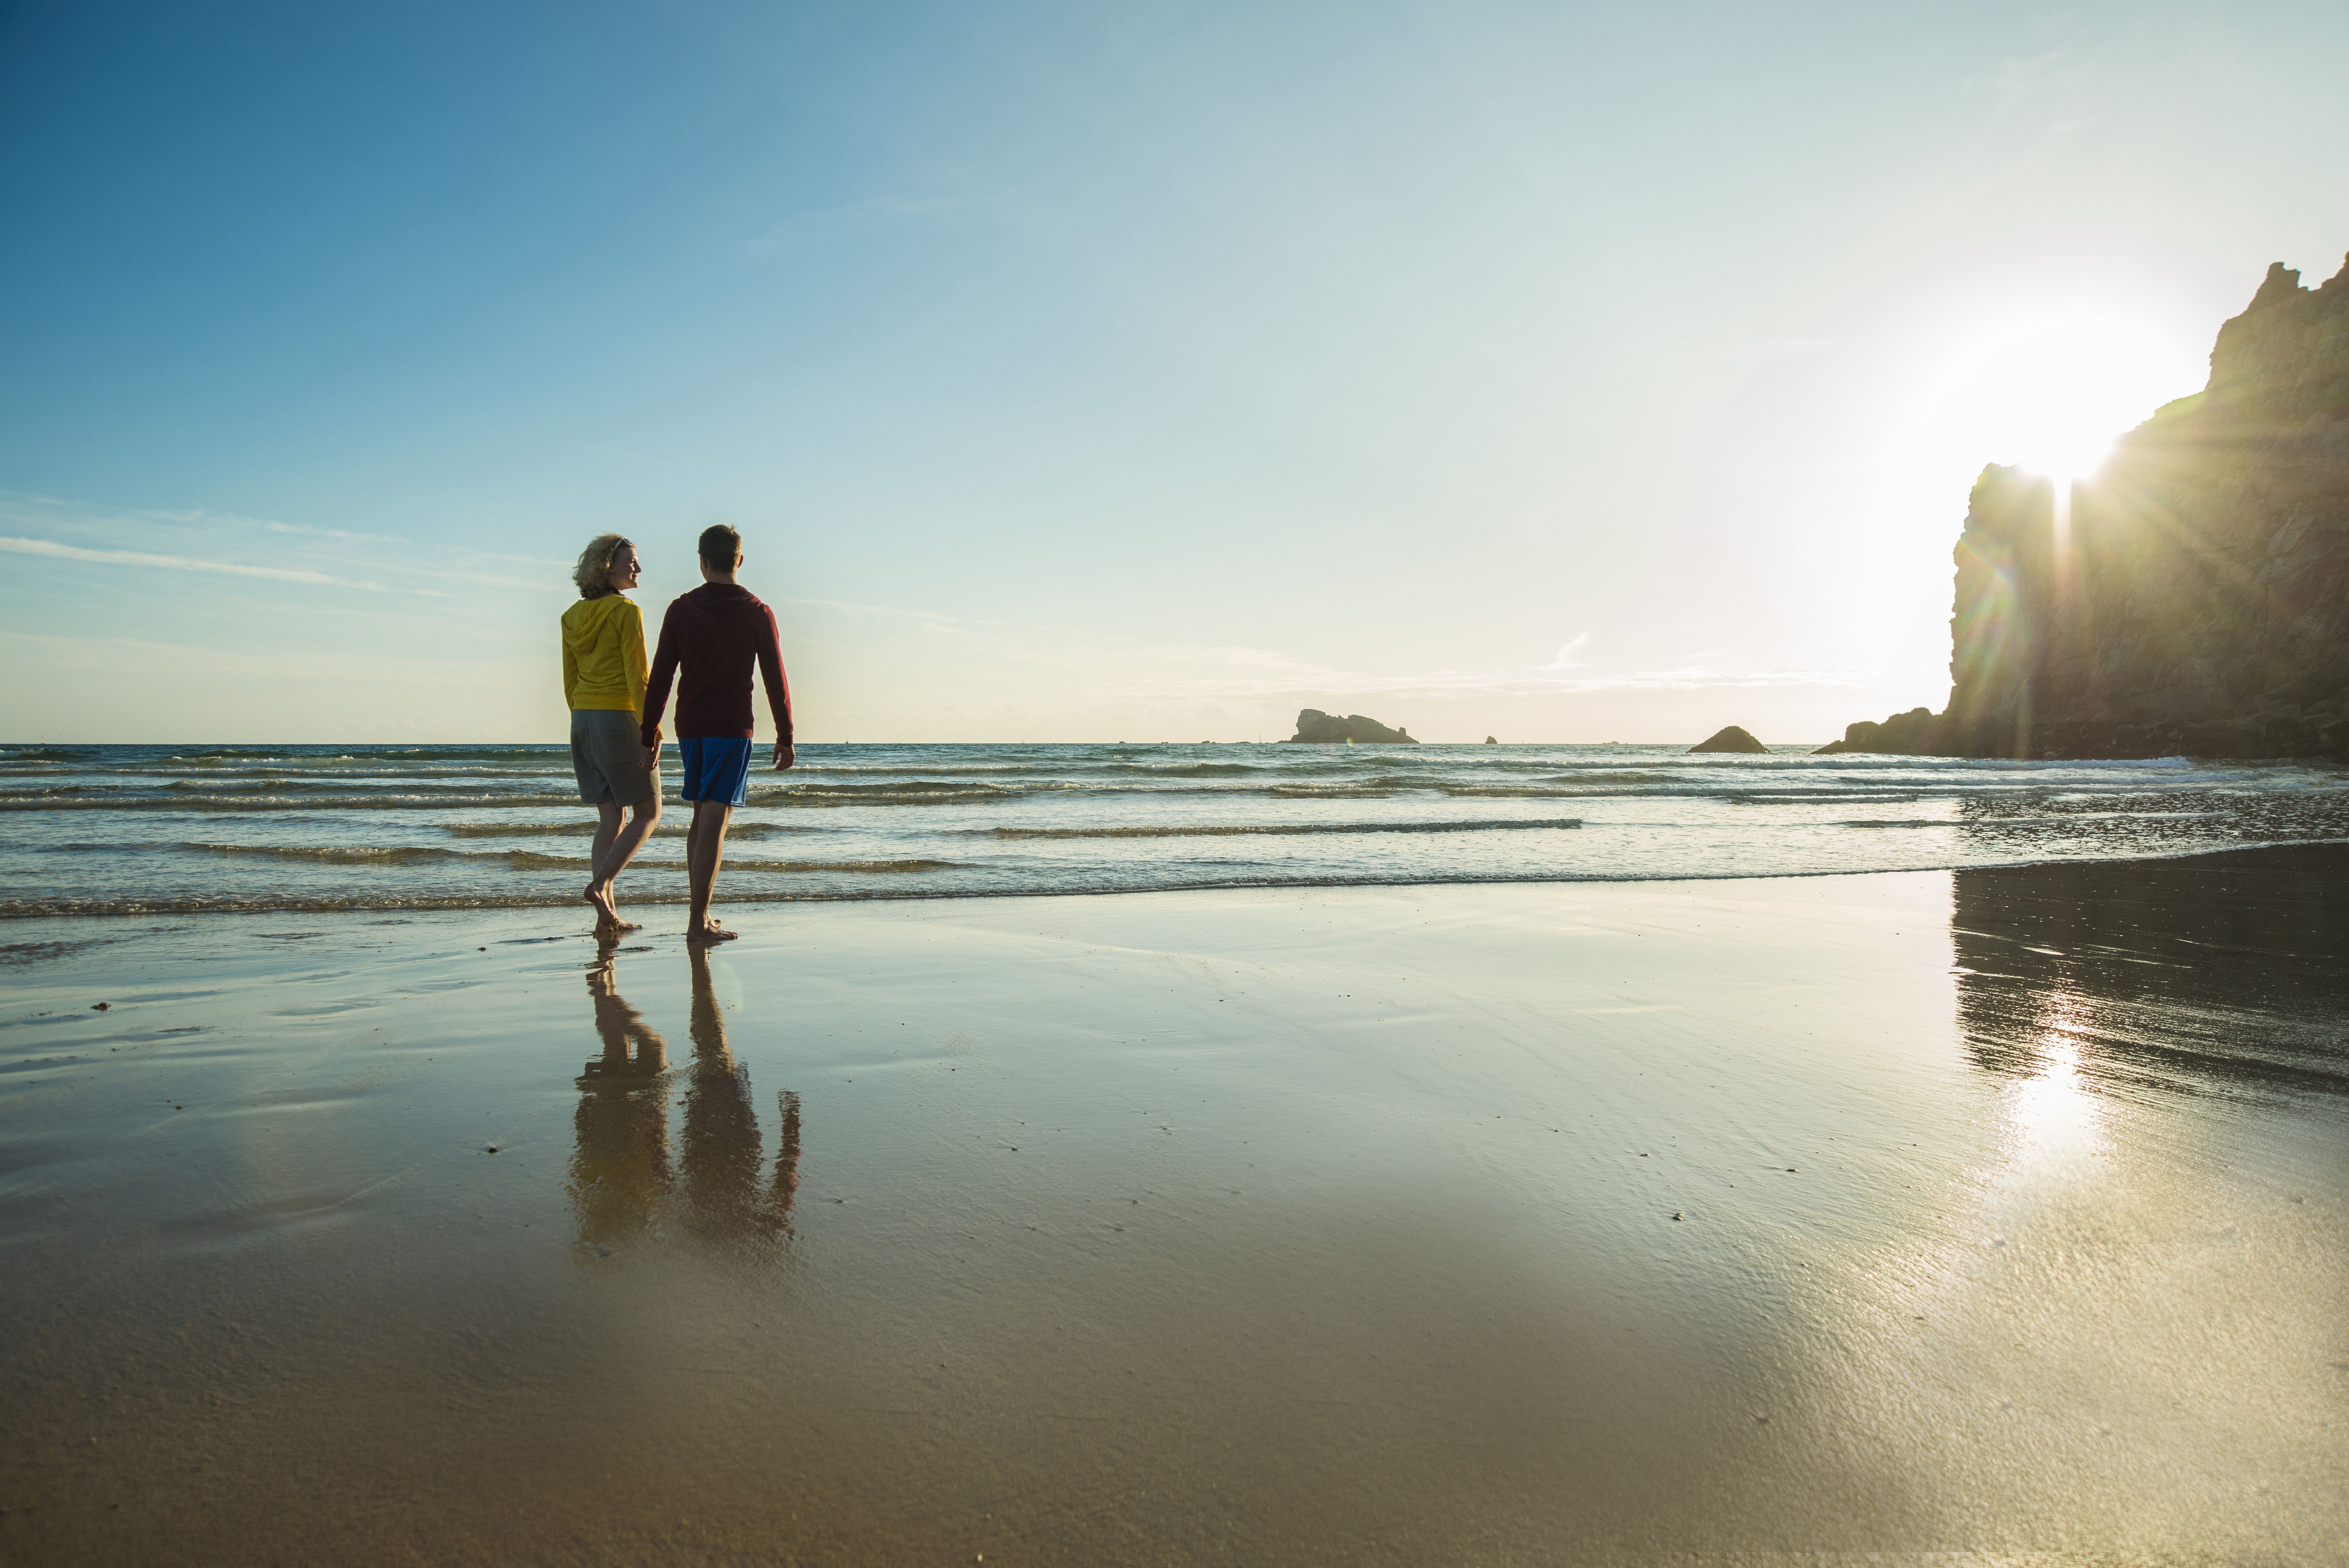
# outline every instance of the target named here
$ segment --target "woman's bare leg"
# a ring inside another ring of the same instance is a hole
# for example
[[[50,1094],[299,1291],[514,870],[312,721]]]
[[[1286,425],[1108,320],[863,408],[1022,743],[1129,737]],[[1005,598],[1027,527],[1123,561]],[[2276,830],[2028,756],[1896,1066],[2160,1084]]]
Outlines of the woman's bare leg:
[[[607,798],[598,803],[599,823],[592,843],[590,859],[591,872],[582,898],[598,909],[598,925],[609,924],[616,920],[616,913],[608,904],[608,891],[599,897],[598,870],[620,829],[623,818],[623,809],[616,801]]]
[[[614,880],[651,835],[659,816],[659,800],[657,794],[628,808],[628,818],[624,827],[619,822],[620,809],[615,803],[604,803],[605,820],[596,836],[597,851],[585,898],[597,907],[601,924],[620,930],[641,929],[639,923],[626,921],[619,917],[613,888]]]

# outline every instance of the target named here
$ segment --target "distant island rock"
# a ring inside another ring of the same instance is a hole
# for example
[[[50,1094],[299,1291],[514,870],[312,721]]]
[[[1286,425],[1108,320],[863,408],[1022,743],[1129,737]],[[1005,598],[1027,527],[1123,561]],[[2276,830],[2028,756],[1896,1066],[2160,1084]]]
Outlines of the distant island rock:
[[[1707,753],[1767,753],[1768,747],[1743,727],[1733,725],[1725,727],[1705,741],[1691,748],[1690,754]]]
[[[2276,263],[2244,311],[2219,329],[2205,389],[2166,405],[2120,440],[2098,476],[2074,485],[2061,536],[2053,485],[2043,476],[1992,464],[1976,483],[1957,549],[1950,703],[1940,715],[1923,708],[1853,726],[1826,751],[2021,758],[2349,758],[2349,266],[2313,292]]]
[[[1297,732],[1286,743],[1347,743],[1417,744],[1417,741],[1401,729],[1393,729],[1359,714],[1340,718],[1315,709],[1301,710],[1297,722]]]

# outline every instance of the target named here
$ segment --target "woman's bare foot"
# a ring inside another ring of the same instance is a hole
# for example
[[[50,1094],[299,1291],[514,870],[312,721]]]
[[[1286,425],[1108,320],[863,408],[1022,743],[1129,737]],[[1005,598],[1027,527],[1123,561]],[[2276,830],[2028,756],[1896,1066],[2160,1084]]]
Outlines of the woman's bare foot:
[[[600,885],[591,883],[583,894],[583,898],[597,909],[599,929],[621,930],[640,929],[641,924],[622,920],[612,898],[611,885],[607,882]]]
[[[709,943],[738,940],[740,933],[724,928],[716,919],[710,919],[701,926],[689,928],[685,936],[688,942]]]

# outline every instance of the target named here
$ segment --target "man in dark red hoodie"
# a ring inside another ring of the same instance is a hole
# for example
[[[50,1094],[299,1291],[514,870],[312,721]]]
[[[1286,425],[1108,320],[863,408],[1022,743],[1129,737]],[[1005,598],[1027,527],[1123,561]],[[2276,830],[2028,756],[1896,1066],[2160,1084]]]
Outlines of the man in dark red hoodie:
[[[794,763],[790,691],[780,657],[778,628],[771,609],[735,581],[741,561],[740,536],[734,528],[719,524],[702,532],[698,545],[704,587],[674,599],[665,616],[648,675],[641,724],[646,745],[656,746],[673,678],[678,690],[675,729],[682,757],[682,797],[694,806],[688,844],[691,901],[688,940],[705,942],[732,940],[738,935],[709,917],[709,905],[731,812],[745,802],[753,737],[752,672],[754,664],[763,680],[775,729],[772,767],[786,770]]]

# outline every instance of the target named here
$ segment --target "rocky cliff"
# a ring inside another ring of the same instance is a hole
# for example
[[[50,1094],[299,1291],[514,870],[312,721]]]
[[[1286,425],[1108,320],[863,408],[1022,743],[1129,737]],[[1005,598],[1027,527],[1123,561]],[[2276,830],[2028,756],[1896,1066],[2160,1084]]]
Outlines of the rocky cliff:
[[[1318,710],[1306,709],[1299,712],[1296,734],[1289,738],[1289,743],[1345,743],[1417,744],[1416,741],[1401,729],[1393,729],[1358,714],[1339,718]]]
[[[2349,266],[2314,291],[2278,263],[2244,311],[2220,327],[2205,390],[2166,406],[2121,441],[2098,477],[2073,487],[2065,517],[2048,481],[2020,470],[1989,467],[1976,484],[1958,548],[1951,703],[1940,715],[1922,710],[1851,727],[1836,750],[2024,757],[2349,756]]]

